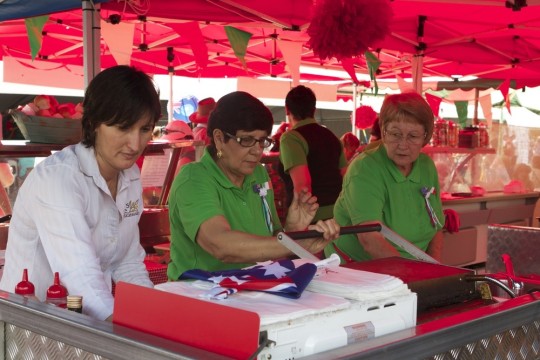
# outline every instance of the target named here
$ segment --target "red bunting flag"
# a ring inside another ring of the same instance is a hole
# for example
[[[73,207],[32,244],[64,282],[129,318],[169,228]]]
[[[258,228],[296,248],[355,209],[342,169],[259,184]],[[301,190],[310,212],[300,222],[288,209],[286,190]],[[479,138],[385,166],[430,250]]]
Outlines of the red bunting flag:
[[[506,107],[507,108],[509,113],[511,114],[510,99],[509,93],[510,83],[510,79],[506,79],[506,80],[502,82],[500,86],[498,88],[501,92],[504,98]]]
[[[355,84],[359,84],[359,81],[356,75],[354,67],[354,62],[352,58],[343,58],[345,59],[341,59],[341,64],[344,70],[348,73]]]
[[[300,84],[300,67],[301,61],[302,49],[303,43],[296,41],[287,41],[278,39],[278,46],[282,53],[285,62],[291,75],[293,82],[293,86],[296,86]]]
[[[168,25],[176,31],[183,39],[187,39],[193,52],[194,57],[197,64],[200,69],[204,69],[208,66],[209,56],[208,48],[198,22],[192,21],[193,22],[188,22]]]
[[[407,83],[404,78],[399,75],[396,74],[396,79],[398,84],[399,90],[400,88],[401,93],[410,92],[414,90],[412,83]]]
[[[25,23],[31,50],[32,61],[36,56],[39,52],[41,48],[43,39],[43,35],[42,34],[44,25],[48,21],[49,15],[42,15],[44,16],[39,16],[25,19]]]
[[[426,92],[425,94],[426,100],[428,103],[433,112],[434,116],[437,117],[439,116],[440,103],[442,102],[442,98],[438,97]]]
[[[235,54],[242,64],[244,68],[246,68],[245,57],[247,50],[248,43],[252,35],[251,33],[235,28],[231,26],[225,26],[225,31],[232,48],[233,48]]]

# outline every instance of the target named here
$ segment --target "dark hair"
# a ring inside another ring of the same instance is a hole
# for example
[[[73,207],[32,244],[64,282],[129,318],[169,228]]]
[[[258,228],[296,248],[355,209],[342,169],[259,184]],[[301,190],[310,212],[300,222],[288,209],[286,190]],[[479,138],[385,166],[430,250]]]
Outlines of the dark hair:
[[[426,136],[423,145],[426,145],[430,140],[433,133],[434,121],[434,115],[428,103],[422,96],[415,92],[406,92],[387,96],[383,102],[379,115],[379,120],[381,129],[386,130],[389,124],[393,122],[402,122],[400,121],[419,124],[423,126],[426,132]]]
[[[312,117],[314,117],[315,112],[316,108],[316,97],[313,91],[309,88],[302,85],[299,85],[289,91],[287,95],[285,100],[285,104],[287,109],[296,119],[301,120]]]
[[[379,117],[377,117],[370,130],[370,136],[377,138],[377,140],[381,139],[381,131]]]
[[[87,147],[95,146],[96,134],[95,130],[102,124],[109,126],[116,125],[123,129],[128,129],[144,117],[148,117],[150,127],[154,127],[161,116],[161,106],[159,98],[159,93],[152,79],[145,73],[133,67],[122,65],[105,69],[93,78],[86,90],[83,105],[84,110],[82,121],[83,136],[82,143]]]
[[[208,150],[212,155],[216,155],[216,149],[213,137],[213,130],[218,129],[224,132],[235,135],[238,130],[248,131],[263,130],[270,136],[274,122],[271,111],[259,100],[247,92],[239,91],[235,91],[224,96],[219,99],[214,110],[211,112],[208,123],[207,133],[211,141]],[[225,142],[229,141],[229,137],[225,137]]]

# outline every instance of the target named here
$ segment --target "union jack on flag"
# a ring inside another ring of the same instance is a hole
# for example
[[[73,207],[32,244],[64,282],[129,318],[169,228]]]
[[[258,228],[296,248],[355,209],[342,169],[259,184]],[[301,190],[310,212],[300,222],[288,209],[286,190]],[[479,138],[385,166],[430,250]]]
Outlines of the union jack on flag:
[[[269,293],[289,298],[299,298],[304,290],[315,275],[317,270],[317,266],[311,263],[306,263],[296,267],[292,260],[286,259],[260,264],[244,269],[238,269],[210,272],[198,269],[194,269],[186,271],[179,277],[179,280],[200,280],[209,281],[225,289],[260,291]]]

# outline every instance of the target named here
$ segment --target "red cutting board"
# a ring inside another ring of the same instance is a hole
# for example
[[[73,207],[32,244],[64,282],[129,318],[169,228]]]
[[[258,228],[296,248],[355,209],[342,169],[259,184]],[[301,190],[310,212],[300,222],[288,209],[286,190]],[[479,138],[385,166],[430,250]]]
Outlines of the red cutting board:
[[[123,282],[119,282],[116,287],[113,323],[131,328],[216,353],[239,359],[247,359],[257,350],[259,341],[260,319],[257,313],[239,309],[215,303],[143,287]]]

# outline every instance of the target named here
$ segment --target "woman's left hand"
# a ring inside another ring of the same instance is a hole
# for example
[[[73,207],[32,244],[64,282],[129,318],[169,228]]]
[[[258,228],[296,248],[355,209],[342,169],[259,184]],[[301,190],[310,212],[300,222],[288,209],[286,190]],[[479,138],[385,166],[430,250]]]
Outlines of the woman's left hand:
[[[322,237],[302,240],[299,240],[303,246],[309,251],[314,254],[316,254],[323,250],[330,243],[339,237],[340,233],[340,227],[338,223],[333,219],[329,219],[327,220],[320,220],[315,224],[308,227],[309,230],[315,230],[322,233]]]
[[[285,227],[289,231],[302,231],[308,228],[316,213],[319,207],[316,197],[311,194],[308,190],[304,188],[298,194],[295,191],[292,202],[288,210]]]

